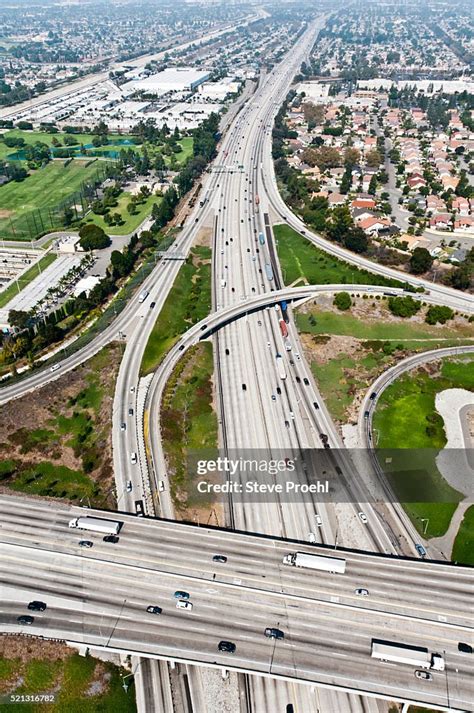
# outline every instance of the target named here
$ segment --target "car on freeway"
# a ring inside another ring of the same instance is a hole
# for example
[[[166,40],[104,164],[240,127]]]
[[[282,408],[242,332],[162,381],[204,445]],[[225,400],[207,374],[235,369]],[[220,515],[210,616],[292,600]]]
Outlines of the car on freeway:
[[[129,408],[128,410],[128,414],[129,416],[133,416],[134,415],[134,411],[133,408]]]
[[[130,392],[133,393],[135,392],[136,388],[135,386],[131,386],[130,388]]]
[[[315,515],[315,517],[316,523],[318,527],[322,527],[322,519],[320,515]]]
[[[217,554],[218,555],[214,555],[212,559],[214,562],[225,563],[227,562],[227,558],[226,556]]]
[[[278,639],[283,639],[284,637],[284,632],[277,628],[267,627],[264,632],[264,633],[267,638]]]
[[[276,397],[273,393],[271,396],[271,400],[274,401],[276,401]]]
[[[162,613],[162,608],[158,606],[154,605],[149,605],[146,610],[149,613],[158,615]]]
[[[286,420],[284,422],[286,428],[289,428],[290,427],[290,423]]]
[[[222,652],[233,653],[231,654],[235,653],[236,649],[236,645],[232,642],[228,641],[220,641],[218,645],[218,650]]]
[[[374,400],[376,398],[377,394],[376,392],[372,392],[369,398],[371,399],[369,400]]]
[[[158,483],[158,491],[160,492],[164,492],[166,489],[165,483],[163,480],[159,480]]]
[[[189,600],[190,596],[189,593],[184,591],[179,590],[174,593],[174,598],[184,600]]]
[[[119,542],[119,537],[116,535],[107,535],[103,537],[103,541],[109,543],[115,543]]]
[[[150,309],[152,309],[156,306],[156,302],[152,301],[150,304]]]
[[[315,533],[311,532],[308,535],[308,541],[313,544],[316,543],[317,539]]]
[[[46,603],[40,601],[35,600],[30,602],[29,603],[27,607],[29,611],[37,611],[41,612],[45,611],[47,607]]]
[[[136,452],[132,452],[130,458],[131,465],[132,464],[136,464],[137,462],[137,456]]]
[[[369,591],[367,589],[363,588],[358,588],[355,590],[355,594],[361,596],[367,596],[369,595]]]
[[[458,645],[458,651],[462,653],[471,654],[473,653],[473,648],[474,647],[469,644],[461,642],[459,642]]]
[[[281,389],[278,385],[276,389],[278,395],[281,395]]]
[[[189,601],[182,600],[178,600],[176,604],[176,608],[178,609],[182,609],[190,611],[192,611],[193,607],[193,604]]]
[[[416,543],[415,548],[420,557],[422,558],[426,557],[427,552],[423,546],[419,544],[417,544]]]
[[[34,617],[27,615],[19,615],[21,616],[17,617],[17,622],[20,624],[26,625],[30,625],[34,623]]]
[[[364,512],[359,512],[358,515],[360,519],[363,523],[367,523],[368,519]]]
[[[433,680],[433,678],[432,674],[426,671],[420,670],[416,670],[415,672],[415,676],[419,679],[429,681]]]
[[[125,431],[126,429],[126,423],[122,422],[120,425],[120,429],[121,431]]]
[[[80,540],[78,544],[79,544],[80,547],[87,548],[92,548],[93,546],[93,542],[88,540]]]
[[[295,416],[293,412],[291,410],[289,413],[291,419],[294,420],[295,418]]]
[[[304,376],[303,381],[305,385],[309,385],[309,381],[307,377],[305,377]]]
[[[128,480],[126,484],[126,490],[127,492],[131,492],[133,487],[132,482],[131,480]]]

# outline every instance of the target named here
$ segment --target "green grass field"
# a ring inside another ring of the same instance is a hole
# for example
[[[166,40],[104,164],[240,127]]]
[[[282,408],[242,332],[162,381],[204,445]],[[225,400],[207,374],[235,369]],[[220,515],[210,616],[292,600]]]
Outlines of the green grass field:
[[[196,247],[191,250],[191,254],[187,261],[183,264],[162,309],[146,346],[141,367],[142,374],[146,374],[154,370],[159,364],[164,355],[186,330],[209,314],[211,307],[211,250],[206,247]]]
[[[289,226],[281,224],[273,227],[284,281],[287,286],[297,282],[313,284],[369,284],[401,287],[401,283],[396,280],[391,280],[357,268],[322,251],[300,235]]]
[[[91,144],[94,135],[89,133],[77,134],[67,134],[63,133],[51,134],[46,132],[36,131],[28,131],[16,129],[10,130],[0,130],[1,135],[5,137],[19,138],[23,138],[27,145],[31,145],[37,142],[43,143],[52,146],[52,141],[55,137],[61,144],[61,148],[71,148],[64,145],[64,140],[65,136],[70,136],[76,140],[76,145],[84,144],[85,145]],[[7,146],[0,140],[0,159],[6,159],[10,155],[16,153],[19,149]],[[131,137],[126,137],[116,134],[109,134],[109,140],[111,144],[118,140],[122,140],[125,138],[133,138]]]
[[[87,214],[86,222],[93,222],[110,235],[125,235],[133,232],[150,213],[154,204],[159,204],[163,198],[156,196],[151,196],[142,203],[136,205],[136,213],[132,215],[128,213],[126,207],[130,203],[131,193],[123,192],[117,200],[119,205],[110,209],[110,214],[120,213],[124,222],[122,225],[108,226],[105,222],[102,216],[91,213]]]
[[[433,340],[441,344],[442,340],[462,340],[464,344],[470,339],[474,340],[474,332],[473,325],[467,322],[462,326],[432,326],[403,318],[396,320],[385,321],[381,319],[367,320],[362,320],[350,313],[339,314],[329,311],[316,310],[318,312],[306,313],[297,313],[296,318],[297,325],[300,330],[312,334],[334,334],[355,337],[359,339],[401,341],[406,342],[414,340]],[[311,313],[315,317],[315,323],[311,323],[310,318]]]
[[[41,257],[39,261],[19,277],[18,280],[9,285],[5,290],[0,293],[0,308],[5,307],[11,299],[23,289],[51,264],[52,264],[57,257],[56,253],[49,253]],[[20,290],[17,289],[19,285]]]
[[[164,448],[169,466],[171,489],[174,504],[179,511],[188,507],[209,505],[209,496],[199,495],[193,487],[193,481],[187,466],[187,456],[191,451],[213,450],[217,449],[217,417],[212,404],[213,351],[211,343],[201,343],[191,348],[177,364],[167,384],[163,399],[161,418]]]
[[[0,232],[3,225],[8,225],[8,218],[16,218],[33,210],[50,206],[55,206],[80,188],[81,184],[95,176],[98,166],[97,161],[86,167],[87,161],[74,160],[65,167],[64,161],[52,161],[44,167],[32,172],[23,182],[11,182],[0,187],[0,204],[1,208],[0,217]]]
[[[474,505],[471,505],[467,510],[462,521],[455,540],[451,557],[453,561],[471,565],[474,565]]]
[[[100,711],[114,711],[114,713],[134,713],[136,708],[132,677],[126,680],[132,688],[126,693],[123,688],[119,668],[109,663],[103,663],[89,656],[83,657],[75,653],[63,659],[58,658],[46,660],[35,658],[28,660],[0,658],[0,683],[2,693],[29,694],[56,693],[56,701],[52,703],[0,703],[0,712],[11,713],[15,711],[26,713],[39,713],[45,711],[52,713],[96,713]],[[13,675],[18,684],[6,687],[3,682]],[[94,693],[94,681],[100,682],[99,692]]]
[[[447,529],[456,505],[463,496],[448,485],[437,469],[435,461],[437,453],[447,444],[443,422],[435,408],[435,398],[437,393],[450,388],[463,388],[474,391],[474,359],[470,357],[443,359],[438,377],[420,370],[412,371],[398,379],[381,394],[373,420],[374,432],[378,437],[379,460],[383,463],[385,471],[397,496],[419,531],[423,532],[422,518],[429,518],[427,537],[443,535]],[[384,461],[388,455],[392,460],[390,467]]]

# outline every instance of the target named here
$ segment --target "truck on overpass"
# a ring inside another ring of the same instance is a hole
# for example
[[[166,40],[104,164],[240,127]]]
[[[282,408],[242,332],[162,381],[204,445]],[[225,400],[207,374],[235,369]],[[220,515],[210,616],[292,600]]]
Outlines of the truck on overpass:
[[[122,524],[121,522],[112,520],[93,517],[78,517],[69,521],[69,527],[79,529],[97,532],[104,534],[118,534],[121,528]]]
[[[374,639],[372,639],[372,645],[371,656],[382,661],[408,664],[421,669],[430,669],[443,671],[445,667],[445,662],[443,657],[439,654],[429,652],[427,648]]]
[[[290,553],[283,558],[283,564],[317,570],[321,570],[333,573],[339,573],[343,574],[345,571],[346,563],[345,559],[307,553],[297,552],[295,553]]]

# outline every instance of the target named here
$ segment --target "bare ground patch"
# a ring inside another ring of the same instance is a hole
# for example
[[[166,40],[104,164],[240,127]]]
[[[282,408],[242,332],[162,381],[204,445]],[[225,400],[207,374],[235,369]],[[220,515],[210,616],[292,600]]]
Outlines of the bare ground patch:
[[[89,478],[97,484],[102,492],[109,491],[113,484],[111,431],[111,412],[115,382],[123,349],[122,345],[112,344],[84,364],[38,390],[27,394],[0,407],[0,460],[5,461],[15,461],[20,472],[32,466],[46,462],[55,466],[64,466],[69,469],[87,474]],[[108,494],[106,502],[113,504]],[[4,480],[3,485],[8,485],[8,480]]]

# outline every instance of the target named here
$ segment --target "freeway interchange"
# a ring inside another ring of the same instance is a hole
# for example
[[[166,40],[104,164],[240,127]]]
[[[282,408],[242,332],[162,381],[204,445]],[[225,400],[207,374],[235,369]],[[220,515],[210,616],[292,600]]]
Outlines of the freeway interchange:
[[[2,617],[10,631],[17,631],[18,594],[53,597],[46,616],[39,616],[30,632],[151,656],[233,668],[274,678],[250,678],[254,699],[271,688],[277,698],[283,680],[317,683],[342,691],[429,703],[432,707],[469,709],[468,660],[457,652],[457,643],[467,637],[469,570],[430,563],[347,554],[351,562],[347,575],[310,574],[280,564],[287,547],[275,540],[251,539],[252,547],[263,548],[260,560],[252,554],[244,535],[135,519],[121,514],[126,526],[117,546],[94,539],[93,549],[77,551],[77,536],[65,529],[66,509],[18,500],[13,511],[4,497],[1,536],[4,546],[4,591],[7,604]],[[225,454],[257,448],[269,456],[282,449],[296,456],[309,449],[320,448],[326,436],[328,467],[340,475],[346,501],[329,504],[307,496],[299,502],[276,498],[241,505],[229,496],[226,505],[226,523],[234,529],[305,541],[343,546],[389,554],[415,554],[416,533],[402,509],[387,502],[372,503],[366,485],[381,475],[368,463],[366,481],[353,477],[354,467],[302,355],[302,350],[289,308],[288,338],[293,349],[285,351],[275,302],[306,299],[322,291],[345,289],[380,293],[388,288],[339,285],[284,288],[270,225],[284,220],[316,245],[338,257],[383,276],[403,279],[407,276],[359,257],[310,232],[286,207],[278,191],[271,156],[271,125],[297,70],[313,44],[321,19],[301,36],[291,55],[261,80],[256,91],[229,126],[212,169],[204,179],[201,197],[169,252],[187,255],[202,228],[213,229],[213,313],[178,339],[152,377],[140,380],[140,367],[146,343],[182,263],[163,258],[142,285],[151,294],[143,304],[136,295],[112,324],[88,345],[65,360],[54,374],[48,368],[0,389],[0,404],[38,387],[82,363],[119,335],[125,335],[126,347],[117,382],[113,410],[113,447],[118,509],[134,513],[136,500],[142,498],[146,514],[175,518],[160,431],[160,405],[164,386],[183,351],[203,339],[213,339],[220,447]],[[415,677],[412,668],[370,660],[370,639],[381,635],[401,641],[409,637],[446,654],[447,670],[428,683]],[[420,299],[473,313],[474,309],[470,296],[407,275],[410,285],[426,289]],[[193,590],[193,613],[176,610],[171,599],[174,589]],[[221,638],[237,642],[236,655],[220,655],[216,645]],[[262,631],[269,625],[285,630],[284,642],[265,639]],[[222,570],[212,566],[212,554],[220,553],[224,542],[228,561]],[[145,606],[163,603],[164,616],[150,619]],[[354,590],[365,587],[371,594],[362,600]],[[342,697],[337,697],[339,711],[345,710]],[[301,483],[306,477],[304,470],[296,474]],[[150,424],[147,441],[143,422]]]
[[[343,690],[402,700],[420,701],[435,707],[470,710],[470,657],[458,651],[458,642],[469,641],[472,634],[471,596],[474,576],[470,568],[351,551],[312,547],[297,542],[128,515],[107,513],[10,496],[1,496],[2,631],[18,632],[17,617],[25,613],[29,600],[43,600],[48,606],[22,631],[90,646],[215,666],[337,687]],[[412,667],[374,661],[370,655],[372,639],[380,639],[422,646],[445,657],[446,671],[434,672],[430,683],[416,678]],[[288,552],[302,551],[336,556],[347,562],[344,574],[302,569],[282,564]],[[118,543],[103,542],[103,534],[71,530],[68,520],[79,515],[113,518],[122,523]],[[189,593],[192,611],[177,609],[174,591]],[[266,627],[276,627],[285,633],[282,640],[267,639],[263,633]],[[218,651],[218,643],[223,640],[236,644],[235,654]],[[85,537],[94,541],[91,549],[79,548],[79,541]],[[159,616],[146,612],[150,605],[163,609]],[[360,587],[367,589],[367,597],[355,593]],[[215,562],[216,555],[226,558],[226,562]]]

